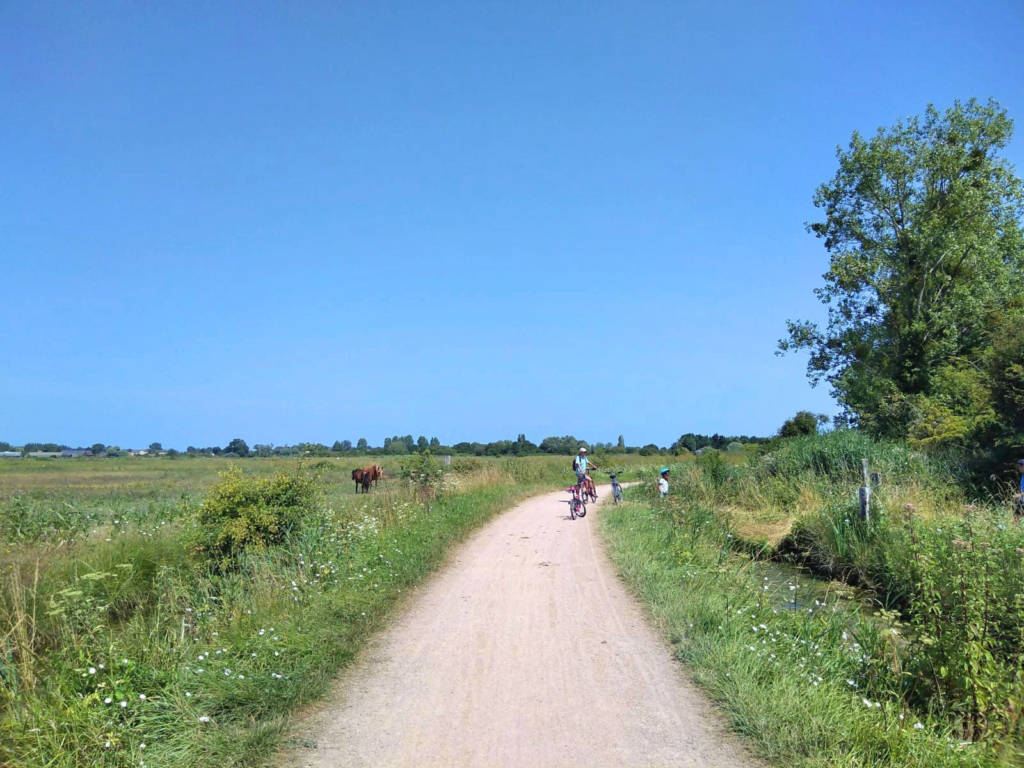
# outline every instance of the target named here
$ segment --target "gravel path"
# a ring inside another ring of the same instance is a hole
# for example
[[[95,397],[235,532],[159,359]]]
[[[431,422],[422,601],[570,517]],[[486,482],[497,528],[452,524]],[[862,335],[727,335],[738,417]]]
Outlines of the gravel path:
[[[373,642],[361,660],[343,675],[332,698],[297,728],[296,742],[310,745],[282,755],[278,765],[296,768],[367,766],[526,767],[699,766],[736,768],[756,765],[696,688],[690,684],[615,573],[594,531],[601,508],[590,506],[587,518],[570,522],[564,492],[535,497],[502,514],[461,546],[450,564],[412,597],[406,611]]]

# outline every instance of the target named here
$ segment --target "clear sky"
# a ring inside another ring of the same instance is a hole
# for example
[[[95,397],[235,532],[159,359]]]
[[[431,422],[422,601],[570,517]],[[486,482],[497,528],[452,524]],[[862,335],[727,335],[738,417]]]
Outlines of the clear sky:
[[[225,445],[232,437],[274,444],[424,434],[448,442],[556,435],[668,445],[682,433],[770,434],[798,409],[835,413],[827,388],[809,388],[804,356],[773,356],[787,318],[823,318],[812,292],[827,267],[827,253],[803,225],[816,217],[813,189],[834,175],[836,145],[957,98],[996,98],[1019,123],[1009,156],[1021,175],[1024,162],[1024,2],[999,2],[642,2],[0,2],[0,440],[141,446]]]

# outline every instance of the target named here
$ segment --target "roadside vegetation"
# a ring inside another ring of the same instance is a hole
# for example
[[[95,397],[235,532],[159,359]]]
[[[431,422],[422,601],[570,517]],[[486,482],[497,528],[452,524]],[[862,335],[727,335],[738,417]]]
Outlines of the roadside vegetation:
[[[569,476],[568,458],[454,459],[448,469],[425,454],[403,460],[384,460],[385,481],[372,493],[355,495],[348,464],[330,462],[220,463],[221,474],[209,473],[205,463],[161,459],[142,463],[163,471],[105,478],[106,465],[93,462],[94,476],[81,467],[58,486],[52,472],[38,471],[34,487],[20,474],[17,493],[0,498],[6,548],[0,566],[0,764],[24,766],[257,765],[282,738],[289,713],[322,694],[338,669],[349,662],[403,594],[443,561],[449,547],[499,510],[537,490],[554,488]]]
[[[654,500],[648,484],[634,494],[649,497],[601,516],[614,557],[624,575],[662,621],[681,658],[694,667],[697,678],[731,713],[735,722],[774,763],[800,766],[1019,765],[1024,758],[1021,713],[1024,689],[1024,528],[1013,520],[1007,485],[983,501],[970,500],[956,480],[956,468],[898,444],[876,441],[851,429],[776,441],[762,453],[740,460],[712,452],[674,467],[670,498]],[[794,572],[791,598],[776,598],[765,579],[772,561],[786,561],[804,569],[804,579]],[[883,478],[872,499],[870,520],[860,521],[857,496],[863,457]],[[812,574],[822,588],[800,601]]]

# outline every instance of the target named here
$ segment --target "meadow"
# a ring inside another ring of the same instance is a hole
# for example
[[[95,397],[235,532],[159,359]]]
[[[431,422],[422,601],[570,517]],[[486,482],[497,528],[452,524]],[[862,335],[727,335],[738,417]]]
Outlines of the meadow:
[[[1024,529],[1011,517],[1007,489],[978,498],[954,464],[851,431],[779,441],[765,452],[745,458],[709,454],[673,467],[673,488],[668,499],[642,498],[601,518],[618,567],[660,621],[679,655],[771,763],[801,766],[991,766],[1024,764],[1021,710],[1024,703]],[[859,519],[857,497],[862,456],[883,475],[866,522]],[[774,594],[778,570],[792,569],[785,601]]]
[[[440,495],[429,516],[413,488],[398,479],[400,467],[385,463],[388,480],[372,494],[355,496],[347,462],[279,460],[130,460],[17,461],[3,464],[3,602],[2,606],[3,762],[14,765],[102,765],[252,763],[281,730],[284,713],[321,692],[332,671],[349,659],[403,589],[441,560],[444,540],[455,538],[517,493],[500,467],[475,462],[453,478],[453,489]],[[249,484],[280,475],[316,475],[317,495],[312,513],[280,546],[239,551],[227,567],[210,563],[208,553],[195,551],[197,515],[207,495],[233,466]]]
[[[307,459],[122,458],[0,461],[0,764],[22,766],[263,765],[287,737],[294,713],[322,696],[336,674],[389,618],[411,588],[443,563],[452,545],[516,500],[570,483],[569,457],[455,458],[448,469],[424,456]],[[644,481],[598,518],[620,570],[663,627],[676,653],[770,763],[799,766],[1020,766],[1024,643],[1024,535],[997,492],[979,499],[962,485],[957,466],[851,432],[780,441],[771,446],[672,458],[672,492],[666,500],[654,498],[653,479],[664,457],[610,456],[600,463],[624,479]],[[855,498],[862,456],[882,475],[868,523],[859,522]],[[371,494],[355,494],[350,469],[373,461],[384,465],[385,479]]]
[[[450,547],[497,512],[529,495],[570,482],[569,456],[512,459],[454,458],[449,469],[427,458],[285,459],[140,458],[0,461],[0,764],[19,766],[261,765],[285,737],[290,716],[300,707],[316,700],[415,584],[443,563]],[[373,462],[383,464],[386,478],[369,494],[355,494],[350,469]],[[649,469],[650,458],[614,457],[628,478],[626,463]]]

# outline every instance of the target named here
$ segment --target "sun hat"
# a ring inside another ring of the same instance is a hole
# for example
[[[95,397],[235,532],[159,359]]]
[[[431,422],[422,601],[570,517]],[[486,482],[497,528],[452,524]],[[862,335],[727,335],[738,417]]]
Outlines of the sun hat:
[[[584,447],[580,447],[579,450],[579,452],[583,452],[583,453],[587,452],[587,449]]]

